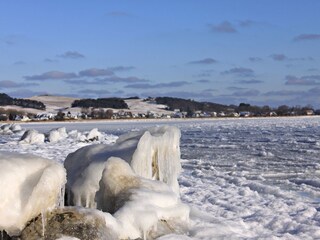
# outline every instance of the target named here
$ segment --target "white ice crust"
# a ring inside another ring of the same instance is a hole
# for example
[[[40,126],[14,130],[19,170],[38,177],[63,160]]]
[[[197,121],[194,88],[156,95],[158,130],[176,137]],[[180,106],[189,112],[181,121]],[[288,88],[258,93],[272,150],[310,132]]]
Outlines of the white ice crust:
[[[27,222],[41,213],[56,206],[61,196],[61,189],[64,185],[66,181],[66,172],[62,165],[53,161],[36,156],[31,155],[5,152],[0,152],[0,174],[1,178],[0,185],[1,192],[0,197],[0,230],[4,230],[11,235],[17,235],[24,227]]]
[[[160,221],[164,221],[171,227],[182,223],[187,224],[189,219],[189,207],[181,202],[179,196],[176,195],[168,185],[162,182],[143,178],[134,173],[128,163],[119,158],[111,157],[106,163],[102,178],[100,182],[100,189],[97,195],[99,200],[97,207],[105,212],[115,213],[112,215],[116,219],[117,225],[113,226],[117,233],[119,239],[133,239],[140,238],[147,239],[147,236],[151,231],[158,232],[157,226]]]
[[[161,181],[165,183],[179,196],[179,187],[177,179],[181,169],[180,158],[180,149],[179,144],[181,132],[178,128],[171,126],[163,126],[161,127],[154,127],[147,130],[137,132],[133,132],[120,136],[114,145],[97,144],[84,147],[73,153],[69,154],[64,163],[68,176],[67,188],[68,192],[69,202],[77,206],[81,206],[95,208],[97,207],[97,199],[96,194],[99,189],[99,183],[102,177],[102,173],[106,163],[110,157],[118,157],[128,162],[136,174],[145,178]]]

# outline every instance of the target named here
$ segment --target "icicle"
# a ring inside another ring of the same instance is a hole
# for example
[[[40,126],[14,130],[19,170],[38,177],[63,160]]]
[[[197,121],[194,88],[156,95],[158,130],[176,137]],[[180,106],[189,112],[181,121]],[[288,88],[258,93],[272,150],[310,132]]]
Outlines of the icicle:
[[[41,212],[42,226],[42,237],[46,236],[45,235],[45,231],[46,219],[46,214],[45,210],[42,210]]]
[[[60,189],[60,193],[57,201],[57,207],[61,208],[65,206],[65,185]]]

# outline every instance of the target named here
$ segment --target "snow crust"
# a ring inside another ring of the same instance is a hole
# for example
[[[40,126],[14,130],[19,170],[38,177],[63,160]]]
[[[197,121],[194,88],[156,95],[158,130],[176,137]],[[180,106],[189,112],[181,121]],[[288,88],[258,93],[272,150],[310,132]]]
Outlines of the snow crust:
[[[164,126],[160,127],[155,127],[145,130],[125,134],[119,137],[114,145],[97,144],[84,147],[68,155],[64,163],[65,168],[67,169],[68,177],[67,187],[68,193],[68,202],[77,206],[81,206],[95,208],[97,207],[97,200],[96,193],[99,189],[99,183],[106,163],[110,157],[118,157],[128,162],[135,173],[143,177],[155,180],[159,180],[165,182],[177,194],[179,194],[179,187],[177,179],[181,169],[179,141],[180,141],[180,130],[175,127]]]
[[[41,213],[56,206],[61,196],[61,189],[64,185],[66,181],[66,172],[62,165],[53,161],[36,156],[31,155],[6,152],[0,152],[0,174],[1,178],[0,185],[1,192],[0,197],[0,230],[4,230],[11,235],[17,235],[25,226],[27,222]]]

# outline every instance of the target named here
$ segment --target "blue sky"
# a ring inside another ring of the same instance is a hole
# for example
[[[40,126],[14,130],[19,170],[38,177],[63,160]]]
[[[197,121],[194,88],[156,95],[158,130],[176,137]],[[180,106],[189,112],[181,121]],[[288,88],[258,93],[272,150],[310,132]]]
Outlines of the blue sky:
[[[0,91],[15,97],[27,97],[39,94],[50,94],[80,97],[89,97],[170,96],[228,104],[237,104],[244,102],[261,106],[265,105],[276,106],[285,104],[291,106],[309,104],[316,108],[320,108],[320,0],[226,0],[222,1],[208,0],[93,0],[89,1],[59,0],[52,1],[46,0],[2,0],[0,6]]]

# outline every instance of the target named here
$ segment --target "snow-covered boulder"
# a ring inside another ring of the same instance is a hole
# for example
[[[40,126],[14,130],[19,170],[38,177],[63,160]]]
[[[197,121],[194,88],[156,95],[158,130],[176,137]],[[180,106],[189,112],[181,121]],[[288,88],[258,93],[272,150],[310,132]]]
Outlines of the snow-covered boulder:
[[[49,138],[47,138],[49,142],[57,142],[64,139],[68,137],[68,134],[65,127],[61,127],[63,128],[54,129],[49,132],[48,137]]]
[[[45,137],[45,135],[41,133],[40,133],[36,130],[30,129],[32,130],[27,130],[22,136],[19,142],[19,143],[30,144],[44,143]]]
[[[97,144],[84,147],[68,155],[64,163],[64,165],[67,170],[68,181],[66,186],[68,195],[68,203],[80,206],[95,208],[97,205],[95,197],[96,193],[99,189],[99,185],[106,162],[110,157],[118,157],[129,163],[135,173],[140,176],[150,179],[161,181],[165,183],[179,196],[179,187],[177,179],[181,170],[180,155],[180,148],[179,146],[181,133],[178,128],[171,126],[163,126],[161,127],[155,127],[138,132],[133,132],[120,136],[114,145]]]
[[[20,125],[16,124],[4,124],[0,126],[0,134],[9,134],[18,133],[22,132],[22,127]]]
[[[189,218],[189,207],[181,202],[179,196],[176,195],[169,186],[162,182],[143,178],[134,173],[128,163],[119,158],[111,157],[106,163],[102,178],[100,182],[100,189],[96,196],[98,200],[98,209],[112,213],[121,227],[119,233],[118,239],[148,239],[157,237],[166,234],[181,230],[180,226],[187,226]],[[161,224],[164,226],[158,228]]]
[[[66,172],[62,165],[47,159],[27,154],[22,154],[6,152],[0,152],[0,174],[1,178],[0,185],[1,192],[0,197],[0,231],[4,230],[10,235],[18,235],[25,226],[28,221],[39,215],[39,214],[55,207],[61,197],[61,189],[64,185],[66,181]]]
[[[102,134],[97,130],[99,129],[95,128],[91,130],[86,136],[87,141],[93,141],[102,139]]]
[[[22,127],[18,124],[13,124],[10,126],[10,130],[13,132],[17,132],[22,131]]]

